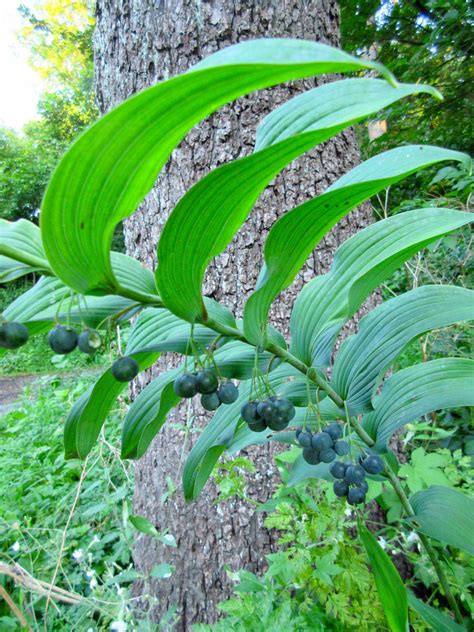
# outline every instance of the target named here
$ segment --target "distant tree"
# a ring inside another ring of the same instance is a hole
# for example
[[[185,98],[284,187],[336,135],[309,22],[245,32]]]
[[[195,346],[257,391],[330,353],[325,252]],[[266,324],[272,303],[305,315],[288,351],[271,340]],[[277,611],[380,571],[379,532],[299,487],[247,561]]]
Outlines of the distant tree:
[[[340,3],[341,13],[342,44],[345,49],[353,51],[369,50],[380,61],[389,66],[400,81],[407,82],[423,81],[437,87],[444,96],[444,102],[440,103],[429,99],[417,100],[415,108],[410,99],[393,107],[388,115],[390,134],[379,138],[373,145],[372,153],[376,153],[388,143],[392,146],[399,143],[402,137],[404,143],[417,142],[435,144],[472,153],[473,146],[471,94],[474,68],[470,60],[473,47],[472,30],[474,18],[472,0],[345,0]]]

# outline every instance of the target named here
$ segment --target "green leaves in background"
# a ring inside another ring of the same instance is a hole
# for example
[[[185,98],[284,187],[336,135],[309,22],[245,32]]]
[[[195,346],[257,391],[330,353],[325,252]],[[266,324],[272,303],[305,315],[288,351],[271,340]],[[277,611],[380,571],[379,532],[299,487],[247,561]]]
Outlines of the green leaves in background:
[[[370,225],[343,243],[336,253],[329,273],[315,278],[303,287],[295,302],[291,319],[291,352],[309,365],[328,366],[335,338],[344,324],[357,310],[370,293],[397,268],[419,250],[440,237],[472,221],[472,214],[439,208],[423,208],[396,215]],[[386,165],[395,172],[385,172],[386,183],[401,177],[400,172],[417,158],[417,169],[426,166],[426,161],[455,159],[455,153],[448,150],[424,147],[422,151],[415,151],[416,147],[403,147],[385,153],[362,164],[353,171],[358,171],[378,161],[379,169]],[[369,182],[351,186],[362,190],[373,183]],[[344,188],[337,191],[350,193],[350,189]],[[404,152],[408,152],[410,158],[405,161]],[[458,159],[462,160],[463,154],[457,154]],[[378,178],[373,184],[378,185]]]
[[[120,285],[112,269],[109,252],[115,226],[134,211],[154,184],[160,170],[172,151],[194,125],[226,103],[250,92],[286,81],[325,73],[376,69],[390,77],[389,72],[370,61],[361,60],[316,42],[285,39],[265,39],[243,42],[212,55],[185,74],[161,83],[132,97],[110,112],[91,127],[75,142],[60,162],[47,188],[41,211],[41,228],[45,252],[55,273],[69,286],[82,294],[104,294],[119,293]]]
[[[437,485],[433,485],[427,489],[418,492],[410,498],[410,502],[415,512],[415,516],[409,519],[414,521],[417,529],[423,533],[446,544],[454,546],[466,551],[474,556],[474,541],[472,535],[474,531],[474,501],[460,492],[450,488]]]
[[[432,629],[436,632],[465,632],[465,628],[457,623],[446,614],[416,598],[411,591],[408,591],[408,602],[410,607],[417,612]]]
[[[420,416],[436,410],[461,406],[474,406],[474,391],[473,387],[474,373],[474,360],[458,358],[445,358],[411,366],[395,374],[387,379],[380,395],[374,400],[374,411],[364,416],[363,427],[376,442],[378,449],[384,449],[393,433],[407,423],[417,420]]]
[[[358,520],[358,532],[367,553],[375,580],[379,597],[383,607],[384,613],[391,631],[394,632],[407,632],[408,628],[408,605],[407,592],[398,572],[390,558],[387,554],[381,547],[375,538],[360,520]]]
[[[360,321],[358,333],[346,339],[336,357],[333,369],[332,386],[346,401],[351,414],[372,410],[372,396],[380,377],[408,342],[424,332],[471,318],[474,292],[463,288],[439,285],[421,287],[389,300],[373,310]]]
[[[430,91],[428,86],[404,85],[395,88],[382,80],[366,79],[352,79],[329,83],[299,95],[271,113],[262,124],[265,128],[265,140],[253,154],[215,169],[190,189],[177,205],[167,221],[158,245],[158,265],[156,276],[160,296],[168,308],[185,320],[205,322],[207,316],[202,303],[201,288],[206,268],[212,259],[223,251],[247,217],[260,194],[272,179],[295,158],[357,121],[410,94]],[[277,288],[265,294],[265,308],[261,314],[253,312],[245,317],[245,334],[252,343],[262,343],[262,329],[266,322],[268,308],[275,295],[291,282],[315,244],[340,217],[352,207],[346,204],[329,212],[327,221],[314,230],[314,214],[306,223],[299,217],[281,232],[278,222],[273,229],[279,237],[274,248],[270,235],[265,250],[273,262],[279,256]]]

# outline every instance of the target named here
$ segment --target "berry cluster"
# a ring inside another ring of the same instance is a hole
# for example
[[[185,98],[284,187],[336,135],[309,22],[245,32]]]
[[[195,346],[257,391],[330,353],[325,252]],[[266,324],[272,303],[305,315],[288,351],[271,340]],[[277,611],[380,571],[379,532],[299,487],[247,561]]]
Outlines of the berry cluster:
[[[295,415],[295,409],[291,401],[285,398],[280,398],[273,396],[263,401],[252,400],[243,405],[241,409],[241,418],[248,423],[250,429],[255,432],[260,432],[269,429],[276,431],[280,431],[286,428]]]
[[[299,443],[303,448],[303,459],[308,463],[314,465],[321,463],[331,463],[336,459],[337,455],[343,456],[349,453],[349,446],[347,442],[342,440],[343,430],[341,425],[334,423],[326,428],[323,432],[319,432],[314,434],[306,430],[302,431],[301,429],[296,432],[296,437]]]
[[[332,464],[330,471],[334,478],[336,479],[333,484],[334,493],[339,497],[347,497],[348,502],[353,505],[364,503],[368,489],[368,485],[365,479],[366,473],[375,474],[380,474],[384,468],[383,460],[378,455],[371,455],[359,459],[360,464],[356,464],[351,462],[347,463],[337,461]]]
[[[0,326],[0,347],[8,349],[15,349],[24,345],[27,341],[29,337],[29,333],[27,328],[24,324],[17,322],[11,321],[9,322],[3,322]]]
[[[202,394],[200,400],[202,406],[205,410],[212,411],[216,410],[221,404],[229,404],[233,403],[237,400],[239,393],[237,388],[233,382],[229,381],[223,381],[219,386],[219,380],[215,371],[209,368],[205,368],[200,371],[195,373],[185,373],[175,380],[173,386],[175,393],[179,396],[185,398],[193,398],[198,393]]]

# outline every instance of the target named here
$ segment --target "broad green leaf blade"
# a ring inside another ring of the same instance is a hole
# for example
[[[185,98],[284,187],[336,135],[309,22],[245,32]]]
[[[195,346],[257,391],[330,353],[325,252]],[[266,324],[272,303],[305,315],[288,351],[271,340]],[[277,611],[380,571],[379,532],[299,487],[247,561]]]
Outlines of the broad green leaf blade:
[[[474,406],[474,360],[458,358],[439,359],[409,367],[389,377],[385,383],[381,393],[374,401],[374,411],[365,415],[363,421],[363,427],[376,442],[377,449],[385,449],[390,438],[395,431],[407,423],[412,422],[421,416],[436,410],[461,406]]]
[[[121,458],[140,458],[145,452],[154,436],[158,433],[166,419],[168,413],[181,399],[173,392],[172,383],[182,369],[175,369],[159,376],[150,383],[138,396],[131,405],[125,418],[122,435],[122,445]]]
[[[403,213],[375,223],[361,231],[345,242],[336,252],[330,272],[311,281],[300,292],[294,306],[291,319],[291,352],[306,363],[325,367],[329,364],[334,340],[343,325],[357,310],[366,298],[383,280],[420,249],[433,241],[473,220],[472,214],[439,208],[424,208]],[[414,152],[414,148],[402,148],[387,152],[377,157],[383,163],[388,157],[397,171],[399,178],[401,169],[410,164],[410,160],[404,160],[401,152],[408,151],[410,155],[419,158],[417,169],[424,163],[426,154],[422,152]],[[428,161],[455,158],[455,153],[441,149],[429,148]],[[393,183],[394,179],[389,180],[388,173],[386,182]],[[340,192],[349,190],[343,188]]]
[[[41,272],[41,268],[37,267],[34,267],[2,255],[0,255],[0,284],[8,283],[28,274],[31,274],[37,272]]]
[[[380,378],[392,362],[410,341],[425,332],[472,318],[473,310],[474,292],[460,287],[436,285],[420,287],[392,299],[377,307],[360,321],[358,333],[346,339],[336,356],[333,369],[332,386],[347,403],[350,413],[355,414],[372,410],[372,396]]]
[[[263,333],[271,303],[293,280],[315,246],[336,223],[342,217],[362,202],[381,190],[420,169],[443,160],[456,160],[468,162],[469,158],[464,154],[434,147],[412,146],[391,150],[364,162],[331,186],[326,193],[297,207],[278,220],[269,232],[264,249],[265,265],[259,277],[258,289],[248,300],[245,309],[245,335],[256,344],[263,344]],[[347,278],[345,286],[341,281],[338,287],[346,288],[344,292],[347,296],[349,310],[360,297],[362,287],[351,288]],[[336,296],[332,284],[334,277],[340,278],[339,261],[335,262],[332,268],[337,271],[328,279],[326,293],[330,287],[331,296]],[[371,105],[376,106],[377,99],[372,102],[373,95],[368,89],[366,97]],[[338,293],[336,301],[341,311],[345,308]],[[362,271],[350,270],[362,276],[362,283],[367,282]],[[363,263],[368,267],[372,259],[366,257]],[[469,221],[467,212],[464,216],[464,224]],[[431,232],[437,235],[433,228],[436,224],[432,221]],[[345,85],[357,80],[338,82]],[[382,271],[379,266],[376,270],[379,277]],[[351,298],[350,291],[358,293]],[[392,250],[397,253],[393,241]],[[399,257],[394,267],[399,266]],[[317,307],[315,317],[320,313]],[[385,251],[380,250],[378,257]],[[359,232],[359,244],[362,238]],[[358,80],[365,83],[369,80]]]
[[[128,517],[130,522],[139,532],[152,537],[159,537],[159,533],[156,528],[149,520],[144,517],[137,515],[132,515]]]
[[[393,632],[408,632],[408,602],[407,591],[399,574],[392,561],[385,551],[380,546],[376,539],[360,520],[358,520],[358,531],[368,556],[380,599],[388,625]]]
[[[474,541],[472,536],[474,532],[474,501],[459,491],[446,487],[435,485],[416,493],[410,498],[410,502],[415,512],[415,516],[411,518],[419,531],[446,544],[454,546],[466,551],[474,556]]]
[[[185,74],[163,82],[136,95],[114,109],[87,130],[70,148],[55,171],[46,192],[41,211],[41,227],[45,251],[52,268],[68,286],[83,294],[103,294],[118,293],[119,284],[112,270],[109,252],[114,228],[118,222],[133,213],[155,182],[160,170],[172,151],[195,124],[225,104],[247,93],[283,82],[330,72],[348,72],[371,68],[389,75],[388,71],[370,61],[360,60],[335,49],[314,42],[285,39],[266,39],[244,42],[218,52]]]
[[[247,217],[260,194],[272,179],[295,158],[359,120],[408,95],[429,90],[427,86],[405,85],[394,88],[384,81],[372,79],[352,79],[329,83],[302,94],[272,112],[265,145],[251,155],[215,169],[188,191],[172,212],[163,230],[158,246],[158,266],[156,274],[159,293],[166,307],[185,320],[205,322],[208,316],[202,303],[201,288],[206,268],[212,259],[223,251]],[[297,262],[288,274],[285,264],[281,272],[286,280],[292,280],[314,245],[316,237],[300,244],[300,233],[293,244],[293,252]],[[283,236],[285,246],[289,248],[288,231]]]
[[[152,302],[158,299],[153,272],[147,269],[137,260],[124,254],[112,251],[110,254],[113,272],[120,286],[128,290],[127,296],[135,296],[136,300],[142,302]]]
[[[42,271],[42,273],[51,274],[51,269],[44,252],[41,240],[40,232],[38,227],[30,221],[23,219],[14,222],[10,222],[0,218],[0,254]]]
[[[185,498],[189,501],[197,498],[219,457],[231,442],[234,436],[237,426],[244,423],[240,417],[240,409],[244,402],[248,400],[248,390],[242,386],[239,390],[239,398],[235,403],[220,407],[205,428],[188,456],[184,467],[182,483]],[[290,378],[298,375],[298,371],[287,365],[282,365],[270,373],[268,377],[271,387],[278,391],[280,386]]]
[[[431,628],[437,632],[465,632],[465,628],[457,623],[447,614],[427,604],[416,598],[414,594],[408,589],[408,602],[410,607],[418,613]]]

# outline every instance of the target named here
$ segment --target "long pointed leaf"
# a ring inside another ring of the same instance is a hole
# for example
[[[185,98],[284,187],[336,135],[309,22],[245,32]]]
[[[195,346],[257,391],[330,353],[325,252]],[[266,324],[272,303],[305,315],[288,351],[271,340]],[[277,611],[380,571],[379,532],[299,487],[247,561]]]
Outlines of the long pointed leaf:
[[[284,39],[268,39],[244,42],[218,52],[196,66],[190,72],[163,82],[134,96],[110,112],[91,127],[75,142],[59,164],[50,182],[42,205],[41,226],[44,248],[53,270],[66,284],[82,294],[115,294],[120,287],[111,267],[109,251],[114,229],[118,222],[133,213],[153,185],[161,168],[173,150],[194,125],[226,103],[244,94],[289,80],[317,75],[326,72],[343,72],[374,68],[389,76],[388,70],[372,62],[358,59],[333,48],[313,42]]]
[[[245,220],[265,186],[286,166],[297,157],[355,122],[408,95],[420,92],[430,91],[430,87],[407,84],[394,88],[385,81],[370,79],[351,79],[326,84],[298,96],[276,110],[268,117],[270,121],[265,143],[253,154],[215,169],[188,191],[172,212],[164,228],[158,247],[157,283],[161,297],[167,308],[189,322],[205,322],[207,315],[202,302],[201,288],[206,268],[212,259],[223,251]],[[294,241],[287,239],[291,232],[286,232],[284,239],[287,249],[292,242],[296,262],[291,269],[291,281],[311,250],[315,239],[299,238]],[[284,265],[281,272],[288,281],[288,272]],[[339,209],[339,215],[344,214],[344,210]],[[255,336],[249,337],[255,343]],[[246,334],[248,325],[246,317]]]
[[[365,415],[363,421],[363,426],[376,442],[376,448],[384,449],[393,433],[405,424],[413,421],[423,415],[436,410],[461,406],[474,406],[474,360],[458,358],[446,358],[415,365],[396,373],[387,380],[383,387],[381,394],[374,402],[374,411]]]
[[[446,544],[454,546],[466,551],[474,556],[474,541],[473,537],[474,529],[474,500],[459,491],[446,487],[435,485],[425,490],[419,491],[410,498],[410,502],[415,512],[413,520],[419,531]]]
[[[473,220],[472,214],[438,208],[424,208],[403,213],[375,223],[361,231],[345,242],[336,252],[330,272],[311,281],[300,292],[293,308],[290,327],[292,353],[310,365],[325,366],[329,364],[334,340],[343,325],[357,310],[369,294],[396,269],[420,249],[445,234]],[[420,158],[419,169],[425,159],[426,153],[400,148],[377,157],[384,163],[384,157],[392,157],[394,167],[399,171],[411,162],[404,160],[403,152],[408,151],[410,156]],[[426,148],[428,161],[456,159],[456,154],[445,149]],[[463,154],[458,154],[459,160]]]
[[[351,415],[372,410],[372,395],[382,374],[410,341],[425,332],[472,318],[473,309],[474,292],[460,287],[438,285],[421,287],[391,299],[373,310],[361,320],[358,333],[346,339],[336,357],[333,369],[332,385],[342,398],[346,401]]]

